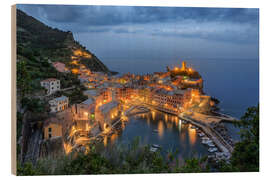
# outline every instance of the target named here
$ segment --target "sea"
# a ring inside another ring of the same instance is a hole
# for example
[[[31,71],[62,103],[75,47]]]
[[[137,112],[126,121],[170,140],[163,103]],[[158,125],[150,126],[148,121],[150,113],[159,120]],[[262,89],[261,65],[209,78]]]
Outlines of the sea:
[[[219,107],[221,112],[230,115],[239,119],[243,116],[248,107],[255,106],[259,103],[259,59],[232,59],[212,58],[180,59],[165,59],[136,59],[132,60],[122,59],[110,59],[103,61],[111,70],[116,71],[123,74],[128,72],[138,74],[144,74],[163,71],[166,71],[166,66],[172,67],[177,66],[181,66],[181,63],[184,59],[187,63],[187,66],[191,67],[196,70],[202,75],[204,82],[204,92],[209,95],[219,99],[220,102]],[[183,124],[178,118],[159,112],[150,112],[148,113],[134,116],[129,118],[129,121],[123,129],[123,132],[115,137],[108,139],[104,145],[109,146],[116,143],[121,144],[129,143],[136,137],[140,137],[140,138],[144,144],[157,144],[162,146],[164,151],[178,151],[178,157],[184,159],[194,155],[201,156],[208,155],[208,148],[203,145],[196,131],[188,124]],[[232,138],[236,141],[240,141],[239,129],[230,123],[225,123],[226,128],[227,127]]]

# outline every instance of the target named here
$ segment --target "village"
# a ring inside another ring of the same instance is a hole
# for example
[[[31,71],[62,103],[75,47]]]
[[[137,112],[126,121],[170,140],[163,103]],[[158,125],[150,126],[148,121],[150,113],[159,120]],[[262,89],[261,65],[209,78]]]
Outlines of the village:
[[[43,141],[53,145],[50,146],[54,148],[58,141],[58,150],[63,149],[64,153],[68,154],[73,151],[82,151],[87,152],[89,147],[85,145],[102,140],[103,135],[111,135],[115,132],[117,124],[124,124],[128,118],[126,117],[139,113],[144,113],[152,110],[156,110],[175,115],[187,122],[196,125],[202,129],[209,127],[209,123],[218,122],[222,119],[229,120],[234,120],[224,116],[221,118],[213,115],[212,110],[216,107],[216,102],[211,97],[204,94],[203,89],[203,80],[197,71],[187,66],[185,61],[182,62],[182,67],[167,68],[167,72],[156,72],[152,74],[141,75],[137,75],[129,73],[121,76],[114,76],[101,72],[91,72],[85,65],[81,64],[80,56],[90,56],[78,50],[73,53],[71,64],[73,68],[71,69],[67,68],[64,63],[56,62],[51,63],[54,68],[59,72],[64,73],[71,73],[77,75],[80,82],[86,89],[83,93],[88,99],[82,102],[71,104],[68,96],[63,96],[55,97],[54,94],[59,91],[63,91],[60,80],[53,77],[41,81],[39,84],[47,90],[46,95],[49,99],[48,102],[50,109],[50,117],[44,121],[43,128]],[[232,150],[218,140],[213,143],[218,144],[221,151],[228,153]],[[40,151],[41,156],[47,156],[51,153]],[[207,120],[211,115],[213,121]],[[210,132],[208,136],[216,136]],[[218,148],[212,148],[214,152]]]

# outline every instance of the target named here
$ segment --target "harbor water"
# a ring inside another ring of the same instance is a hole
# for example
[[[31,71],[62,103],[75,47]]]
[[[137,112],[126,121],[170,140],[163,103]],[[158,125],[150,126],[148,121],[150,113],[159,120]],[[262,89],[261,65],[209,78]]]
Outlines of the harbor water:
[[[208,147],[202,144],[200,138],[196,129],[192,128],[191,124],[184,124],[177,116],[171,115],[157,111],[149,111],[151,112],[136,115],[129,117],[128,121],[120,134],[111,136],[110,138],[105,137],[103,144],[109,149],[112,144],[128,144],[132,142],[136,137],[140,137],[140,143],[144,145],[151,145],[155,144],[161,146],[162,153],[165,154],[168,152],[178,152],[178,157],[184,159],[190,157],[202,157],[208,154]]]

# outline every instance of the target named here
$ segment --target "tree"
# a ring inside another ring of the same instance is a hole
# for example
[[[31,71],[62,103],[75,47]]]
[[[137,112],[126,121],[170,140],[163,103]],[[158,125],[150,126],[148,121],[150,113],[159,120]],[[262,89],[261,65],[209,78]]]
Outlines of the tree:
[[[18,91],[20,94],[21,98],[22,98],[28,93],[31,91],[31,78],[29,73],[26,67],[26,62],[24,61],[21,61],[17,62],[17,87]]]
[[[246,113],[245,114],[241,119],[239,122],[236,122],[236,126],[238,126],[241,130],[240,129],[241,141],[237,143],[236,143],[233,154],[232,155],[231,162],[233,167],[235,167],[240,171],[255,171],[255,172],[259,171],[259,105],[256,107],[252,107],[248,108]]]

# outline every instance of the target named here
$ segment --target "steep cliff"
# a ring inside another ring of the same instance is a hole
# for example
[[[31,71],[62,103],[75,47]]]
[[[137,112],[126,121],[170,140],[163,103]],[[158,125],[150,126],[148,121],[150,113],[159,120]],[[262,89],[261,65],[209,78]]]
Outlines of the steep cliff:
[[[48,26],[18,9],[16,14],[17,20],[17,59],[29,59],[33,58],[40,59],[48,59],[53,62],[56,61],[60,61],[68,65],[72,60],[72,56],[74,55],[74,51],[79,51],[85,54],[88,54],[88,56],[77,56],[78,59],[83,59],[85,65],[87,65],[90,70],[95,71],[99,71],[103,72],[110,73],[109,69],[92,53],[80,44],[79,42],[75,41],[72,32],[68,31],[67,32],[54,28]]]

